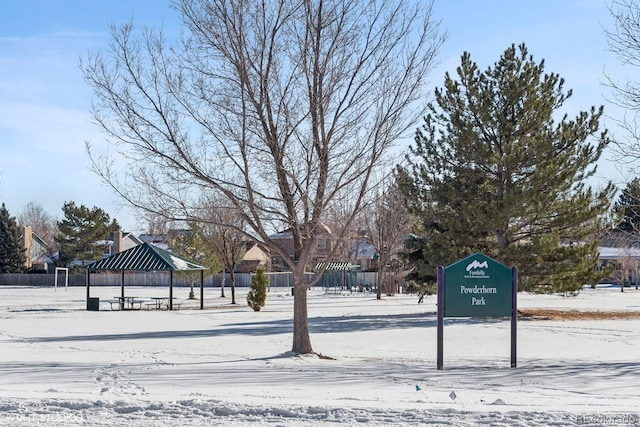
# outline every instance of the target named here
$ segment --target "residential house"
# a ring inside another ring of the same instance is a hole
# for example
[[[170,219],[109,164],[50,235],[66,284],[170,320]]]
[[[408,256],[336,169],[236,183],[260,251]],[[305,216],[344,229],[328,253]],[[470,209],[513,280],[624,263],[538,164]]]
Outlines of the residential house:
[[[124,232],[119,230],[111,233],[107,239],[94,242],[95,245],[98,245],[104,248],[101,258],[105,258],[135,247],[144,243],[141,239],[137,237],[131,232]],[[75,266],[83,266],[90,262],[96,261],[94,260],[87,260],[75,259],[69,264]]]
[[[358,265],[361,271],[373,271],[377,269],[377,263],[379,256],[376,249],[370,241],[364,238],[355,238],[351,240],[351,249],[349,258],[353,264]]]
[[[313,269],[318,263],[326,261],[336,243],[335,238],[328,226],[321,224],[321,231],[317,237],[314,250],[312,252],[310,261],[307,269]],[[276,233],[269,236],[275,244],[279,246],[289,257],[294,258],[294,253],[293,234],[291,229]],[[286,265],[282,257],[278,254],[274,253],[271,258],[271,270],[275,272],[280,271],[288,271],[289,269]]]
[[[119,230],[111,233],[110,237],[107,242],[108,248],[105,252],[105,257],[113,255],[135,247],[144,243],[144,241],[132,233],[128,232],[124,232]]]
[[[606,279],[607,282],[637,284],[640,280],[640,235],[637,231],[610,230],[601,241],[598,248],[599,253],[598,266],[599,270],[605,266],[613,264],[616,266],[615,270],[612,276]]]
[[[26,256],[25,266],[28,271],[47,272],[53,272],[55,269],[55,264],[53,260],[50,256],[50,249],[45,241],[33,231],[31,226],[26,226],[21,229],[21,234]]]
[[[243,244],[245,252],[241,261],[236,265],[236,272],[243,273],[254,273],[259,267],[267,271],[271,271],[271,260],[269,251],[260,244],[252,241],[245,241]]]

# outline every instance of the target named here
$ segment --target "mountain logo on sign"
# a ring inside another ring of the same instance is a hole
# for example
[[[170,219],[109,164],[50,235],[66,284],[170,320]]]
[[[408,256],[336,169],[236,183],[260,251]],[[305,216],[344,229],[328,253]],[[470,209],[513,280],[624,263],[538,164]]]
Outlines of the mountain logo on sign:
[[[488,264],[486,260],[482,262],[478,262],[477,260],[473,260],[466,268],[467,273],[468,272],[473,269],[486,268],[488,268]]]

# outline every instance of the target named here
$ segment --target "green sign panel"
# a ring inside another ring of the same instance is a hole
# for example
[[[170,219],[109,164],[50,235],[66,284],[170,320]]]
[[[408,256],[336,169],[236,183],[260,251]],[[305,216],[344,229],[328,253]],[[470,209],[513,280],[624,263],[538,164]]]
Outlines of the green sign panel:
[[[480,253],[477,253],[458,261],[444,268],[444,317],[504,317],[512,315],[512,269]]]

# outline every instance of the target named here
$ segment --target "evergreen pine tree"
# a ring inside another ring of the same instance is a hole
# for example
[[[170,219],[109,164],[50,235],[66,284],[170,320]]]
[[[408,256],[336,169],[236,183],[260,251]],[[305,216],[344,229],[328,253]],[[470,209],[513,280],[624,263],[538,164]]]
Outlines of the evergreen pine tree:
[[[259,311],[264,306],[266,301],[268,280],[265,274],[263,269],[258,268],[255,275],[252,276],[250,288],[247,294],[247,301],[249,306],[255,311]]]
[[[59,234],[55,241],[60,244],[60,261],[61,265],[67,265],[74,260],[79,260],[84,264],[101,259],[108,247],[107,240],[111,232],[119,230],[120,226],[115,219],[111,221],[109,215],[101,209],[97,207],[90,209],[83,205],[77,207],[74,202],[66,202],[63,207],[65,218],[58,223]]]
[[[0,273],[18,273],[23,272],[25,268],[26,256],[23,241],[21,235],[20,230],[14,217],[11,217],[3,202],[0,208]]]
[[[626,187],[621,193],[613,208],[614,213],[620,216],[620,222],[617,226],[617,228],[623,231],[635,231],[640,230],[640,179],[635,177],[632,181],[628,182]]]
[[[446,265],[475,252],[481,252],[509,266],[518,266],[521,288],[551,291],[572,291],[596,280],[597,242],[605,227],[604,220],[614,189],[611,183],[598,192],[584,183],[595,171],[594,165],[609,141],[604,131],[597,135],[603,108],[580,112],[574,120],[568,120],[566,114],[559,122],[557,111],[571,95],[571,91],[563,92],[564,81],[557,74],[545,72],[544,61],[536,64],[524,45],[511,45],[493,67],[481,72],[468,53],[463,54],[461,64],[457,69],[458,81],[446,74],[444,88],[435,90],[435,103],[430,105],[424,126],[418,130],[408,158],[411,170],[403,188],[412,211],[422,217],[422,226],[416,230],[427,242],[423,252],[425,263],[434,270],[439,265]]]
[[[405,276],[405,280],[409,283],[409,287],[406,292],[415,293],[419,296],[418,302],[422,303],[427,295],[433,295],[437,293],[437,282],[436,269],[431,267],[427,261],[425,263],[424,252],[428,245],[428,240],[424,237],[411,234],[404,238],[404,248],[401,256],[407,264],[412,266],[411,271]]]

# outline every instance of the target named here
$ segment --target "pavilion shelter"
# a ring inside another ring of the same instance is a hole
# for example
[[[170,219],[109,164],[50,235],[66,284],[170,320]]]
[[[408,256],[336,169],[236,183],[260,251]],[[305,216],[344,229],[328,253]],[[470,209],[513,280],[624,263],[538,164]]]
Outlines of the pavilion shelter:
[[[91,273],[99,271],[121,271],[121,298],[125,299],[125,271],[142,271],[146,272],[157,271],[166,271],[169,275],[169,291],[168,306],[169,310],[173,310],[173,271],[200,271],[200,309],[203,309],[204,272],[207,268],[183,257],[148,243],[144,243],[127,250],[118,253],[86,266],[86,288],[87,308],[89,308],[90,291],[91,281]]]
[[[324,270],[322,277],[322,284],[323,288],[335,286],[338,286],[344,289],[349,289],[356,284],[357,280],[356,275],[359,267],[358,265],[354,265],[348,262],[330,262],[325,266],[323,262],[318,262],[314,270],[317,272]]]

